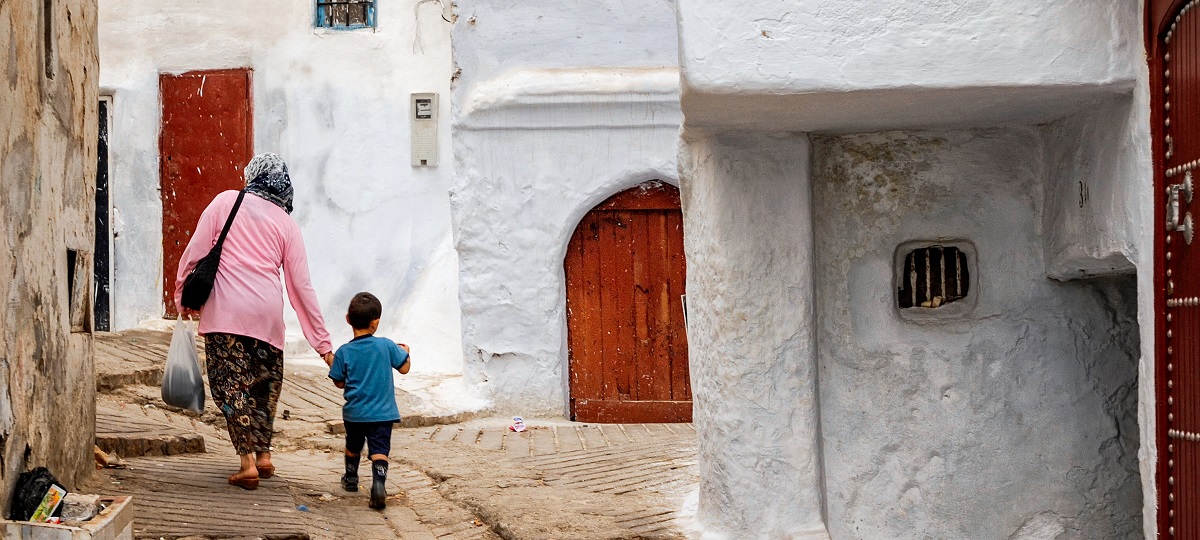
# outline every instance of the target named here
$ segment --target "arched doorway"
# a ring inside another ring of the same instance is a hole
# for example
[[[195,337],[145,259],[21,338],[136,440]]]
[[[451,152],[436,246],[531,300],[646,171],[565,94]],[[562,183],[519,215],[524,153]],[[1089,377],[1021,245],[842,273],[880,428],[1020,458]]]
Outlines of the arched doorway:
[[[658,181],[641,184],[607,199],[588,213],[575,230],[564,261],[567,288],[570,406],[572,420],[592,422],[691,422],[692,408],[683,300],[686,271],[683,249],[683,225],[678,188]]]
[[[1200,346],[1200,283],[1194,278],[1200,270],[1200,242],[1193,238],[1196,219],[1200,218],[1200,201],[1193,196],[1195,178],[1200,178],[1200,94],[1200,10],[1191,9],[1196,1],[1152,0],[1147,3],[1147,47],[1149,51],[1156,208],[1155,232],[1156,390],[1156,421],[1158,521],[1160,538],[1200,538]]]

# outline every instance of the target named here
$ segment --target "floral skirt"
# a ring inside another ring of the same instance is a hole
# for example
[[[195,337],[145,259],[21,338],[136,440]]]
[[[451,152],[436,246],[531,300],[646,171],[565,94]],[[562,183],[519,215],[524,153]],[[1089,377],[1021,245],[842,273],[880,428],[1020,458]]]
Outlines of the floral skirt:
[[[273,423],[283,378],[283,352],[266,342],[249,337],[225,333],[210,333],[205,335],[206,366],[212,400],[224,415],[231,441],[237,453],[241,455],[271,451]]]

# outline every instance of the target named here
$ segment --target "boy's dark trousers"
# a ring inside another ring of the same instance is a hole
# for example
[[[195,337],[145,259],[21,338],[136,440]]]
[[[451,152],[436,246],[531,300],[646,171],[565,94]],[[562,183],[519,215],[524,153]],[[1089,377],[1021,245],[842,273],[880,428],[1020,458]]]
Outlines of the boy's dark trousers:
[[[342,486],[347,491],[354,492],[358,491],[358,471],[361,453],[365,442],[370,456],[379,455],[387,456],[390,452],[391,433],[394,422],[345,422],[346,440],[345,473],[342,478]],[[385,460],[372,460],[372,483],[369,506],[379,510],[386,506],[386,480],[389,461]]]

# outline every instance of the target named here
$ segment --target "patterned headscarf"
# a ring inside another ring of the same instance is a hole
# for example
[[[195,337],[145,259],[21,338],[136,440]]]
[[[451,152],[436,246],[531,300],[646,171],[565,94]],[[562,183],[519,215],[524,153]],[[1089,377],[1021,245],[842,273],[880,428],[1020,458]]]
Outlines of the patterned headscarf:
[[[256,195],[276,204],[290,214],[293,210],[293,190],[286,164],[276,153],[262,153],[253,157],[244,170],[244,176],[246,183],[245,191]]]

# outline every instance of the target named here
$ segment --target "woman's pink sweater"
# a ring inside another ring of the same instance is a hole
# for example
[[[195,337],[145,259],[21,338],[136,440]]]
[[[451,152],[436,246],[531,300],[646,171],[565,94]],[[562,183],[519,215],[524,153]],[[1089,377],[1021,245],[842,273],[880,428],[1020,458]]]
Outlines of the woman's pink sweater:
[[[283,350],[285,339],[285,326],[283,318],[283,295],[279,272],[282,267],[290,301],[298,316],[303,333],[312,347],[322,355],[332,350],[331,342],[311,283],[303,241],[298,225],[282,208],[249,192],[244,198],[225,241],[213,291],[201,311],[198,333],[227,333],[253,337]],[[225,191],[214,198],[204,211],[179,262],[174,298],[177,307],[181,307],[182,286],[186,277],[216,242],[238,195],[239,191]]]

